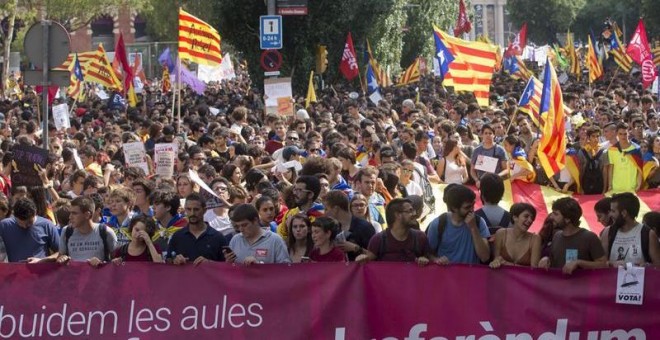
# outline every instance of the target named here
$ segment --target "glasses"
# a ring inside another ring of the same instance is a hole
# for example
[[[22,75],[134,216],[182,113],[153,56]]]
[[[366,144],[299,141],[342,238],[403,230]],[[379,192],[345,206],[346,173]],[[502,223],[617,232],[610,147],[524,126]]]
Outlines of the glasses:
[[[354,208],[362,208],[366,207],[367,204],[365,203],[355,203],[351,205]]]
[[[288,137],[287,139],[291,141],[297,141],[300,139],[297,137]]]

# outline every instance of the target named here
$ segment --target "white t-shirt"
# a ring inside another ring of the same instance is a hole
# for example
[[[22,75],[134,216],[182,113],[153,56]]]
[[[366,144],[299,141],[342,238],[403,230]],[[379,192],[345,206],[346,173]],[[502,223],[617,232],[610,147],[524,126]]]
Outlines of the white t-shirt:
[[[642,224],[638,223],[636,226],[627,232],[618,231],[616,235],[610,251],[609,261],[613,262],[618,261],[630,262],[637,265],[640,265],[644,263],[644,257],[642,251],[641,236]]]
[[[417,195],[423,197],[424,195],[423,191],[420,185],[412,181],[410,181],[405,187],[408,194],[409,195]]]

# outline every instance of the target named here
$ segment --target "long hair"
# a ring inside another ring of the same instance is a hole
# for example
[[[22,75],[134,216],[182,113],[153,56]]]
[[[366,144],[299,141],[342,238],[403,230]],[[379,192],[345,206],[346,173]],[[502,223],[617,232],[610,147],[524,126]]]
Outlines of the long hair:
[[[313,243],[311,235],[311,223],[309,219],[306,215],[300,213],[290,217],[290,222],[287,223],[287,229],[288,233],[287,242],[287,248],[290,255],[295,249],[295,245],[296,241],[293,235],[292,225],[295,220],[302,220],[306,224],[308,232],[306,239],[306,248],[304,256],[309,256],[313,248]]]

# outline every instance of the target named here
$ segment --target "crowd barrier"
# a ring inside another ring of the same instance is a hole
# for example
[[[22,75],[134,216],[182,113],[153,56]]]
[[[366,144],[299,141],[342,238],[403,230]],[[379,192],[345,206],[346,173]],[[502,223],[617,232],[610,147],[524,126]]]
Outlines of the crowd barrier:
[[[549,340],[628,340],[660,339],[660,270],[653,268],[646,268],[643,283],[646,288],[642,305],[615,304],[617,269],[579,270],[569,277],[558,271],[517,267],[494,270],[487,267],[459,265],[418,267],[414,264],[392,263],[370,263],[366,265],[338,263],[318,264],[236,266],[223,263],[177,266],[142,263],[129,263],[119,266],[109,264],[96,269],[82,263],[63,266],[52,264],[6,264],[0,266],[0,338],[125,339],[320,339]]]

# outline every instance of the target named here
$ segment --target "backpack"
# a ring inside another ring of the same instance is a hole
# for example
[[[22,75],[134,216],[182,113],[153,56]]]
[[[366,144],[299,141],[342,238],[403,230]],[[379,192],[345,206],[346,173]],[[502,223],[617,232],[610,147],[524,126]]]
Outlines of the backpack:
[[[99,234],[103,242],[104,257],[103,261],[107,262],[111,260],[110,251],[108,250],[107,239],[107,226],[103,224],[99,224],[98,226],[99,230]],[[69,249],[68,242],[74,231],[73,227],[70,226],[66,228],[65,235],[65,243],[67,246],[67,250]]]
[[[642,254],[645,262],[652,263],[652,260],[650,256],[649,249],[649,240],[650,230],[651,230],[648,226],[644,224],[640,232],[641,234],[641,242]],[[607,255],[608,260],[612,251],[612,246],[618,232],[618,228],[610,227],[608,235],[608,249],[609,251]]]
[[[380,239],[380,243],[378,251],[376,255],[378,260],[382,259],[385,253],[385,250],[387,246],[387,231],[385,230],[377,234]],[[413,245],[413,252],[417,258],[425,254],[420,254],[421,248],[418,243],[417,233],[413,230],[410,230],[410,236],[412,237]]]
[[[584,194],[601,194],[603,191],[603,177],[600,158],[604,151],[604,150],[598,151],[596,155],[592,159],[586,150],[582,150],[587,162],[586,166],[582,174],[581,182],[581,186]]]
[[[433,213],[435,210],[435,205],[436,199],[434,195],[432,187],[429,180],[427,176],[420,172],[418,168],[415,165],[413,168],[415,172],[419,177],[421,181],[421,185],[423,192],[423,201],[428,208],[430,209],[430,213]]]

